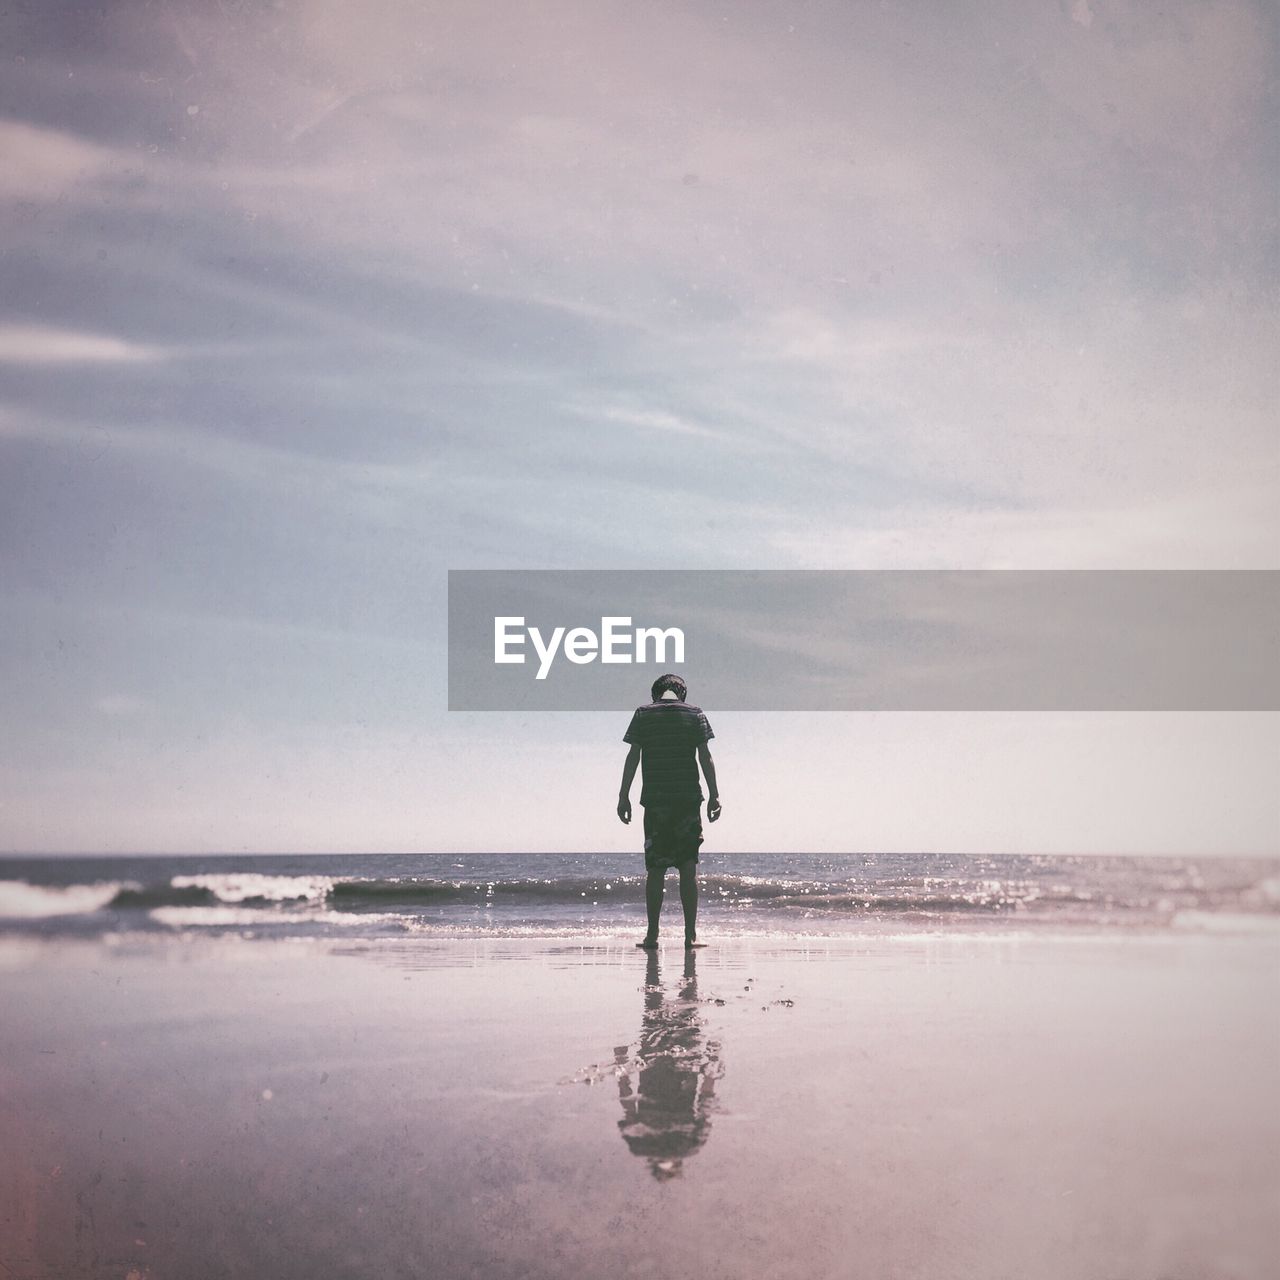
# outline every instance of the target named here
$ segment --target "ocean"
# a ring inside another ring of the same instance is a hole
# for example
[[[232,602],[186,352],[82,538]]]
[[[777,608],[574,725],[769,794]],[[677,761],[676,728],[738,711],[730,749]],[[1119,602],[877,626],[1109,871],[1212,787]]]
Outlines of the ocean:
[[[11,857],[0,859],[0,932],[46,935],[197,934],[231,933],[258,937],[615,937],[644,929],[644,870],[641,854],[242,855]],[[898,854],[704,854],[700,866],[700,932],[732,936],[836,936],[889,932],[1162,931],[1230,933],[1280,929],[1280,859]],[[679,930],[677,879],[670,875],[664,927]]]
[[[0,1274],[60,1280],[436,1276],[575,1280],[673,1273],[800,1280],[856,1274],[934,1280],[1216,1277],[1265,1280],[1275,1274],[1280,1156],[1278,978],[1280,860],[713,853],[702,858],[701,950],[684,949],[676,877],[669,877],[662,946],[637,951],[644,924],[642,855],[534,854],[7,858],[0,862],[0,1201],[7,1205]]]

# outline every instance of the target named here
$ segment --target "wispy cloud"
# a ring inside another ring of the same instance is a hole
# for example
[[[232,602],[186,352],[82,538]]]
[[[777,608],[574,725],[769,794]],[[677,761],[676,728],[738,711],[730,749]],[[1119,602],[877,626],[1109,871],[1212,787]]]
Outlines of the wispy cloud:
[[[574,405],[574,412],[586,418],[637,428],[643,432],[683,436],[717,441],[727,444],[740,446],[745,443],[740,436],[730,431],[707,426],[670,412],[658,409],[635,408],[622,405],[603,405],[593,409],[583,405]]]
[[[121,159],[117,152],[70,130],[45,127],[20,120],[0,118],[0,150],[5,162],[0,166],[0,199],[51,202],[64,198],[78,188],[92,192],[96,181],[106,175]]]
[[[898,507],[866,514],[862,521],[799,522],[771,534],[771,541],[796,564],[809,568],[952,569],[1125,569],[1164,566],[1188,569],[1280,569],[1280,510],[1274,498],[1280,475],[1273,471],[1223,489],[1201,489],[1125,504],[1038,505],[1010,510],[976,507]]]
[[[176,474],[179,470],[210,474],[245,488],[267,494],[301,493],[314,504],[350,511],[361,505],[369,515],[398,500],[419,501],[435,492],[438,468],[425,462],[388,464],[361,458],[319,457],[304,449],[290,449],[259,440],[196,430],[178,423],[144,428],[69,421],[19,412],[0,404],[0,438],[21,439],[59,448],[65,457],[89,464],[112,454],[158,464]]]
[[[24,364],[133,364],[163,360],[167,355],[161,348],[134,342],[110,335],[30,325],[0,325],[0,362]]]
[[[101,696],[94,700],[94,708],[103,715],[109,717],[131,717],[139,714],[147,708],[148,704],[146,700],[129,694],[115,693]]]

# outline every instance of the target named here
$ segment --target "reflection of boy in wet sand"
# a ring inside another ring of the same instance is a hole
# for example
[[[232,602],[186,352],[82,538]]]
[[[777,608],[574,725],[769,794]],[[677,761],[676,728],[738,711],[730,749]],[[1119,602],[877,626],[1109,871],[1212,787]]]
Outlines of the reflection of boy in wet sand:
[[[696,927],[698,892],[696,869],[702,836],[699,763],[707,782],[707,820],[716,822],[721,811],[714,765],[707,743],[714,735],[702,709],[686,704],[687,688],[683,678],[667,673],[654,682],[651,690],[652,702],[636,709],[623,740],[631,745],[625,761],[617,809],[621,822],[631,822],[630,788],[638,765],[643,765],[640,803],[644,810],[644,823],[648,930],[639,947],[656,948],[667,867],[679,867],[686,947],[697,946]]]
[[[709,1137],[715,1082],[722,1072],[716,1042],[704,1042],[697,1005],[696,954],[686,951],[683,984],[677,999],[667,1001],[660,979],[658,954],[652,952],[648,959],[641,1035],[634,1055],[628,1055],[628,1045],[615,1049],[620,1101],[624,1112],[618,1128],[632,1153],[647,1160],[653,1176],[662,1181],[679,1175],[684,1159],[696,1153]]]

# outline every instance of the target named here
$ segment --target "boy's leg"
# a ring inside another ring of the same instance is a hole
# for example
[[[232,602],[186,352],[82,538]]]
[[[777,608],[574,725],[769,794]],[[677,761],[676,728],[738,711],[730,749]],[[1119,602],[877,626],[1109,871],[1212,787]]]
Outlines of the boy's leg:
[[[656,945],[659,929],[659,922],[664,896],[665,867],[650,867],[647,872],[646,883],[646,901],[648,928],[644,941],[641,945]]]
[[[659,929],[659,920],[663,901],[665,868],[654,854],[654,842],[658,834],[658,823],[656,811],[645,805],[643,822],[646,871],[646,904],[648,927],[644,940],[636,945],[647,948],[656,948]]]
[[[697,861],[690,860],[679,864],[680,882],[680,894],[684,917],[686,945],[696,941],[696,924],[698,900]]]

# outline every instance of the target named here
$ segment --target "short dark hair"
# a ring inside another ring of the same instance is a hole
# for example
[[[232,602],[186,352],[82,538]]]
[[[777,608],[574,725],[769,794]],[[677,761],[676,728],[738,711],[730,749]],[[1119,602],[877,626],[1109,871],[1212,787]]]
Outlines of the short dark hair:
[[[687,696],[687,686],[685,681],[679,676],[673,673],[668,673],[659,677],[653,684],[651,688],[651,697],[655,702],[661,699],[663,694],[668,691],[673,691],[678,699],[683,702]]]

